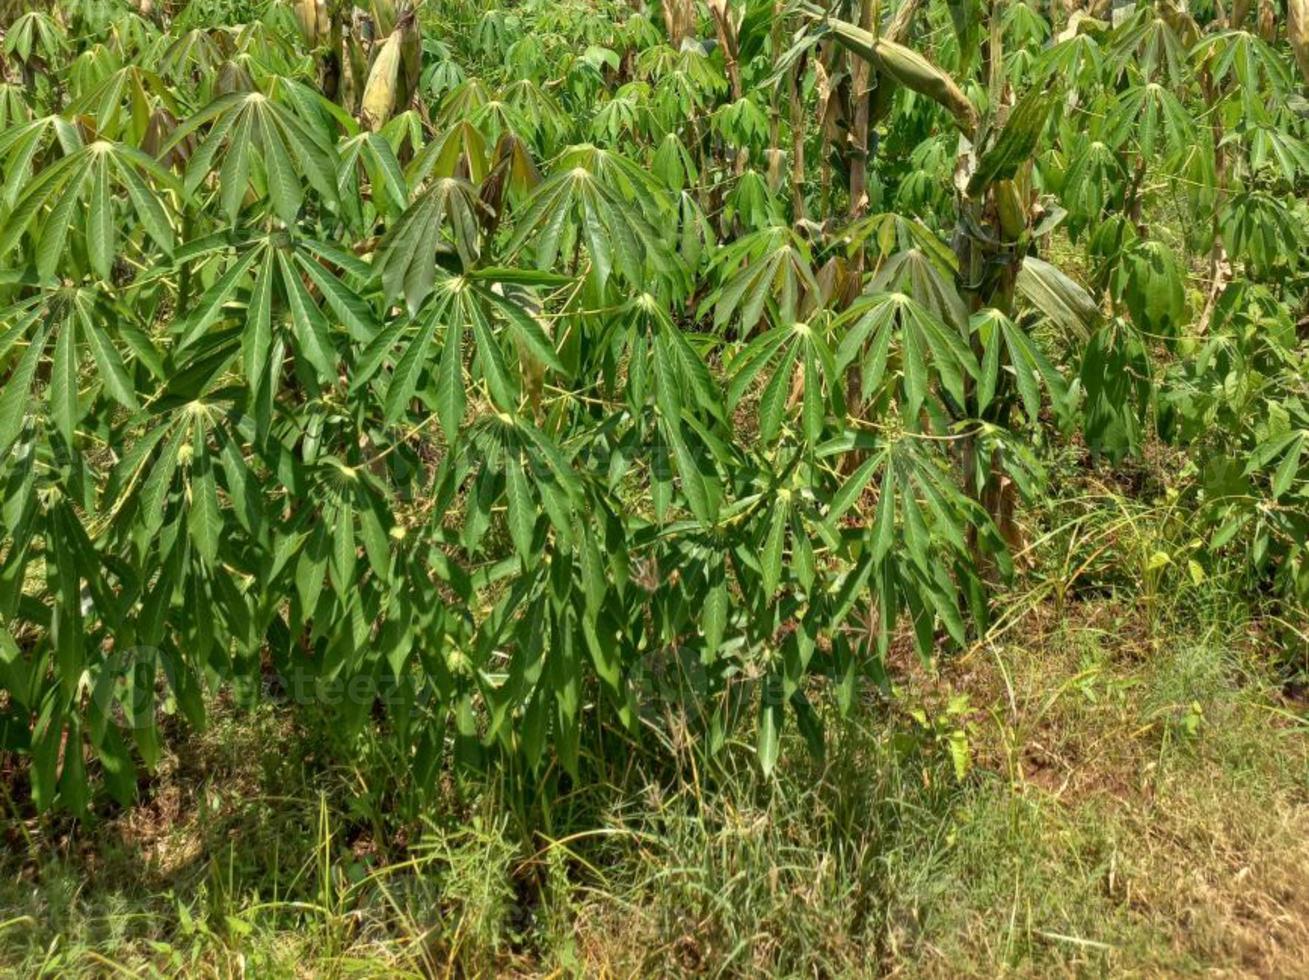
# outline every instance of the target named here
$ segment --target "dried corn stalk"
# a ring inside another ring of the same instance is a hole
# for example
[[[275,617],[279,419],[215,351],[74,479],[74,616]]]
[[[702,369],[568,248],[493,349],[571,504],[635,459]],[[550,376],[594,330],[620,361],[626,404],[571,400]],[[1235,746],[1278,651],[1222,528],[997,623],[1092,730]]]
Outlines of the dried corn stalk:
[[[891,77],[898,83],[935,101],[950,111],[962,131],[970,138],[975,134],[978,122],[977,110],[951,77],[914,50],[847,23],[833,20],[829,22],[833,35],[840,44],[871,63],[881,72]]]
[[[401,31],[392,32],[381,46],[370,70],[363,94],[361,106],[361,121],[374,131],[379,130],[393,115],[399,102],[398,97],[401,80],[400,72],[402,56],[401,50],[403,42]]]
[[[1291,47],[1305,83],[1309,87],[1309,0],[1288,0],[1287,32]]]

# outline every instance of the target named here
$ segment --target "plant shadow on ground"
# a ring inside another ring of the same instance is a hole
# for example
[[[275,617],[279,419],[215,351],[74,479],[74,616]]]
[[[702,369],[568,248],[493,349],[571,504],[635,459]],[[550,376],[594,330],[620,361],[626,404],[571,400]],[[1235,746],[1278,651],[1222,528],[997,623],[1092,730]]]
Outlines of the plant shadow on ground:
[[[1283,703],[1255,632],[1204,625],[1194,609],[1146,633],[1138,604],[1112,598],[1070,603],[1063,618],[1040,606],[1028,612],[1021,637],[932,666],[897,660],[892,695],[873,693],[849,721],[834,720],[825,758],[815,759],[796,738],[773,780],[759,778],[744,745],[709,772],[688,755],[672,779],[631,764],[616,780],[575,789],[567,825],[529,839],[506,821],[495,790],[451,786],[440,813],[383,841],[358,811],[367,776],[315,757],[319,735],[272,708],[241,712],[220,702],[207,732],[179,739],[141,804],[83,828],[12,820],[0,902],[0,966],[20,974],[172,973],[286,975],[501,973],[924,975],[1054,974],[1218,971],[1261,976],[1294,973],[1309,942],[1309,807],[1309,746],[1302,721]]]

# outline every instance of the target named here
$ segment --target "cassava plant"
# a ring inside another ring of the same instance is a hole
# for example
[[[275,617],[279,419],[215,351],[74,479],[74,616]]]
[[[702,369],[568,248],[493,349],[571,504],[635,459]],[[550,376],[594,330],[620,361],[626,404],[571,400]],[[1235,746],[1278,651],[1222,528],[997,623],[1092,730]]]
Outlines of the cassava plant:
[[[1265,5],[1246,21],[1174,2],[1082,6],[994,0],[906,0],[826,7],[766,0],[642,4],[557,0],[486,6],[457,0],[155,4],[58,2],[6,26],[0,111],[0,749],[21,758],[33,805],[87,812],[102,789],[125,802],[162,755],[169,713],[200,727],[215,689],[248,703],[271,694],[327,714],[342,753],[367,739],[389,747],[416,802],[444,771],[503,771],[544,792],[661,731],[712,758],[749,723],[760,766],[770,771],[790,722],[821,752],[826,715],[854,709],[898,642],[929,658],[982,637],[1027,536],[1023,500],[1043,493],[1044,451],[1076,441],[1094,464],[1173,439],[1195,465],[1175,476],[1196,517],[1192,576],[1240,567],[1241,587],[1288,612],[1309,599],[1305,549],[1309,468],[1305,381],[1306,123],[1303,4]]]

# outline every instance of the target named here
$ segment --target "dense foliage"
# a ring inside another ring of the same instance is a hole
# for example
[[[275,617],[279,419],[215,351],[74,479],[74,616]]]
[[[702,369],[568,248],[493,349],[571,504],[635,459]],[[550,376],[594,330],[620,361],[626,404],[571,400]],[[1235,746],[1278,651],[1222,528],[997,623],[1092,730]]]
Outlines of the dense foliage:
[[[1292,628],[1309,592],[1309,410],[1306,353],[1309,13],[1305,3],[948,1],[839,2],[546,0],[507,4],[325,0],[58,0],[50,9],[6,12],[0,115],[0,748],[27,756],[34,804],[84,810],[98,782],[123,801],[158,758],[163,717],[204,724],[205,692],[219,686],[248,701],[271,693],[327,705],[344,745],[368,731],[422,787],[450,764],[574,774],[586,739],[673,737],[713,753],[752,715],[760,765],[771,768],[786,723],[820,746],[826,702],[846,711],[901,635],[925,656],[985,634],[989,604],[1028,542],[1021,502],[1043,492],[1047,451],[1072,446],[1111,462],[1172,444],[1186,548],[1150,554],[1146,571],[1229,577]]]

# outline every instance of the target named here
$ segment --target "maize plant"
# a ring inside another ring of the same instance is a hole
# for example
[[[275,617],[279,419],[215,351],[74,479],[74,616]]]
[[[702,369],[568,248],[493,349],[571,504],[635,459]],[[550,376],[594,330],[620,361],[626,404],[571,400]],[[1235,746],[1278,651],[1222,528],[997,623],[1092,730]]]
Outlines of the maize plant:
[[[1193,575],[1227,574],[1291,615],[1309,600],[1309,395],[1306,370],[1309,159],[1305,4],[1040,3],[1017,0],[713,0],[698,2],[388,0],[56,0],[44,10],[5,13],[0,121],[0,750],[22,761],[34,807],[86,812],[104,792],[125,803],[162,756],[170,715],[200,727],[215,691],[247,704],[274,695],[328,711],[342,752],[366,736],[383,739],[419,788],[446,772],[508,767],[552,787],[577,774],[598,738],[645,745],[664,726],[712,757],[748,726],[761,768],[771,770],[788,724],[821,752],[825,720],[887,684],[886,657],[897,644],[932,659],[978,640],[1033,533],[1023,505],[1044,494],[1050,454],[1076,446],[1091,467],[1170,441],[1188,462],[1177,485],[1194,517]]]

